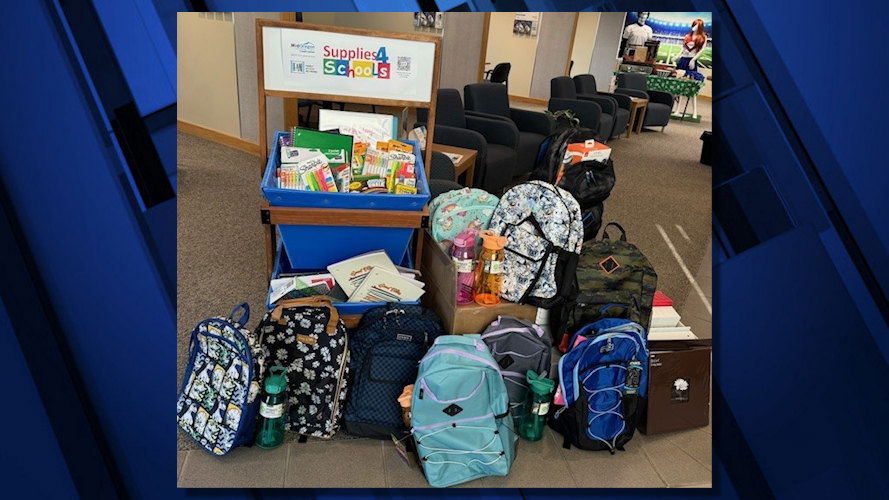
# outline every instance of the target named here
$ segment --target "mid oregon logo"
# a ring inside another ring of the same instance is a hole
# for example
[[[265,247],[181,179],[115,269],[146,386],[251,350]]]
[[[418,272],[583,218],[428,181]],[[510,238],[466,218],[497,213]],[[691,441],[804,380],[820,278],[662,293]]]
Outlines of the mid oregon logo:
[[[350,78],[373,78],[386,79],[390,78],[391,69],[385,46],[381,46],[378,50],[374,51],[358,47],[349,49],[335,48],[326,45],[322,48],[323,62],[323,74],[328,75],[342,76]]]

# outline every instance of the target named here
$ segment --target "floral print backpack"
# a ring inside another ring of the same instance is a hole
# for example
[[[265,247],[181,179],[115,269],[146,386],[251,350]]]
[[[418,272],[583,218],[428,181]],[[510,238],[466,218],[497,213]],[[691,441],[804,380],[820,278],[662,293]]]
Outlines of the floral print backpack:
[[[245,326],[249,318],[249,307],[247,303],[241,303],[226,317],[216,317],[203,320],[192,331],[189,353],[189,360],[177,401],[177,425],[205,450],[216,455],[224,455],[235,447],[252,443],[254,422],[257,409],[259,388],[258,375],[262,368],[262,357],[259,343]],[[233,319],[239,310],[244,311],[240,319]]]
[[[478,231],[486,230],[494,210],[499,201],[497,197],[481,189],[467,188],[442,193],[431,202],[429,208],[432,236],[438,242],[454,239],[459,233],[468,228]]]
[[[346,329],[328,296],[313,296],[300,299],[278,301],[273,309],[265,315],[256,330],[262,337],[262,350],[266,358],[265,371],[274,366],[287,367],[288,402],[287,417],[284,428],[306,436],[325,438],[332,437],[338,429],[345,404],[349,354]]]
[[[535,180],[514,186],[504,194],[495,210],[488,229],[507,237],[503,272],[501,296],[509,301],[550,308],[576,296],[575,273],[583,240],[584,232],[579,205],[569,192],[543,181]]]

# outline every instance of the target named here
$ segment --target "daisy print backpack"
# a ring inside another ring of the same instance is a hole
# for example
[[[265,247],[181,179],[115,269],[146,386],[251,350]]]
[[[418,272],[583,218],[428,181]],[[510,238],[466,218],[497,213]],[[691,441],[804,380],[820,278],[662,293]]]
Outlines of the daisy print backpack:
[[[497,197],[481,189],[473,188],[464,188],[443,193],[434,199],[429,206],[431,232],[435,241],[453,240],[459,233],[468,228],[480,231],[487,229],[494,210],[499,201]]]
[[[244,303],[233,309],[227,317],[212,317],[199,322],[192,331],[189,352],[189,359],[177,400],[177,425],[205,450],[215,455],[224,455],[237,446],[252,444],[255,415],[257,411],[259,386],[258,375],[262,368],[260,344],[245,327],[249,317],[249,305]],[[239,319],[234,319],[239,310],[242,314]]]
[[[348,347],[346,329],[328,296],[314,296],[305,298],[277,302],[275,308],[267,313],[258,326],[256,331],[263,337],[262,350],[266,358],[265,371],[274,366],[282,366],[287,369],[288,401],[287,417],[285,428],[305,436],[324,438],[332,437],[337,431],[345,403],[348,374]]]
[[[583,240],[584,232],[579,205],[572,195],[563,189],[543,181],[535,180],[515,186],[505,193],[494,211],[489,229],[507,238],[503,268],[502,289],[501,294],[506,300],[548,308],[559,304],[576,294],[575,273]]]

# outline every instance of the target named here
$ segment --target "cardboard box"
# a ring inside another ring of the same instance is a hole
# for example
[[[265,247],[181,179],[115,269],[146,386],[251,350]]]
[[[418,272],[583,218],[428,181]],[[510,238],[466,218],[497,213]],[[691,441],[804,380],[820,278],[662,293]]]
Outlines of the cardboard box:
[[[650,347],[648,389],[648,406],[640,427],[641,432],[649,435],[701,427],[708,425],[710,411],[711,347],[703,342],[680,341],[667,343],[653,343]]]
[[[532,321],[536,320],[538,308],[530,305],[521,305],[505,301],[495,306],[483,306],[476,304],[461,306],[456,305],[456,269],[449,255],[441,248],[428,231],[423,232],[424,242],[423,253],[420,269],[426,286],[422,301],[423,305],[433,310],[442,321],[445,331],[450,334],[465,334],[480,333],[499,316],[511,316]]]

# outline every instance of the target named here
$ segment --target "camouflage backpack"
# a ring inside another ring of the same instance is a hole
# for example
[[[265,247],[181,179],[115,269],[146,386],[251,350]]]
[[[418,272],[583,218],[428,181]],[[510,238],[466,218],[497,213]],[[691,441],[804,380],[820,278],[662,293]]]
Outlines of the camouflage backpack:
[[[553,325],[561,328],[563,334],[570,334],[587,325],[603,318],[623,318],[639,324],[645,331],[649,329],[652,311],[652,304],[657,282],[657,274],[644,254],[634,245],[628,242],[624,228],[614,221],[604,227],[602,239],[588,242],[582,250],[577,268],[577,278],[578,294],[576,300],[562,308],[558,319]],[[619,239],[612,241],[607,232],[611,225],[621,232]]]

